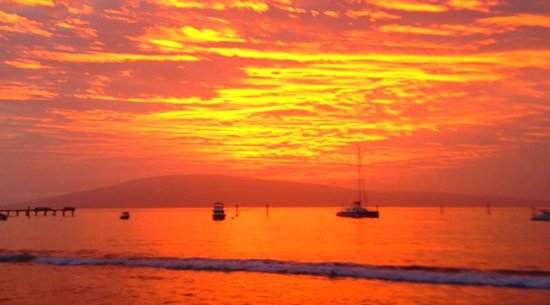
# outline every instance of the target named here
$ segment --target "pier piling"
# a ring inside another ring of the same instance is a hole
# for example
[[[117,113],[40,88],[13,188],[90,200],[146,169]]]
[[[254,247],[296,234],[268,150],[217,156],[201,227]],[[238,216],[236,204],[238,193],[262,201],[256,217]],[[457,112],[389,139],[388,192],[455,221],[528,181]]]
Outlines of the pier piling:
[[[52,216],[57,216],[57,212],[61,212],[64,217],[66,213],[70,212],[73,217],[76,209],[73,207],[65,207],[61,209],[57,209],[46,207],[41,207],[31,208],[29,207],[25,209],[0,209],[0,213],[9,216],[13,215],[18,216],[23,212],[25,216],[30,217],[32,212],[34,212],[34,216],[39,216],[39,212],[43,216],[47,216],[50,211]]]

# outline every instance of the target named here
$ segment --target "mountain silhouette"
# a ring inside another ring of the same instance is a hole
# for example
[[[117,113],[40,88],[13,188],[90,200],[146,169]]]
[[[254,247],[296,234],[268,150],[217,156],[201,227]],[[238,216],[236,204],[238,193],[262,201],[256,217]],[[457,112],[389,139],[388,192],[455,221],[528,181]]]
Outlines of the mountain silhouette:
[[[279,181],[231,176],[209,175],[176,175],[137,179],[113,185],[85,191],[74,192],[52,197],[37,199],[19,203],[13,206],[26,207],[46,206],[51,207],[73,206],[80,208],[123,208],[190,207],[211,206],[213,202],[220,201],[229,204],[238,204],[244,206],[262,206],[266,204],[278,206],[345,206],[357,198],[357,192],[349,189],[315,184]],[[368,191],[367,196],[367,205],[396,206],[482,206],[488,204],[496,206],[541,206],[548,205],[548,201],[456,194],[417,192]]]

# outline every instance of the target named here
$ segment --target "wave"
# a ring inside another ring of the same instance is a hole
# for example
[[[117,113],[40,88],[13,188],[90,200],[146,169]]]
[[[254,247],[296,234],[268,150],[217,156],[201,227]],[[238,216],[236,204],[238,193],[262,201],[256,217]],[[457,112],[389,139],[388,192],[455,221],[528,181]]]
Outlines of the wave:
[[[32,263],[62,266],[100,266],[104,265],[155,268],[174,270],[183,270],[229,272],[248,272],[319,276],[334,278],[344,278],[367,279],[417,283],[457,285],[505,287],[531,289],[541,289],[550,290],[550,272],[540,271],[495,270],[489,271],[470,269],[432,267],[428,266],[383,266],[328,262],[315,263],[258,259],[228,259],[206,258],[171,258],[149,257],[83,257],[45,256],[26,253],[5,253],[0,255],[0,262],[9,263]]]

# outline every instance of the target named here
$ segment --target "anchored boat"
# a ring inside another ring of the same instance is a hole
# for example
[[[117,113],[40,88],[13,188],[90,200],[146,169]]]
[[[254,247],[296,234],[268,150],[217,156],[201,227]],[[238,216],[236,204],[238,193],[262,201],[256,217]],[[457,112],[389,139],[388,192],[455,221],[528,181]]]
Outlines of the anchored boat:
[[[355,201],[357,202],[353,202],[351,206],[337,213],[337,216],[341,217],[358,218],[379,218],[379,211],[371,211],[361,206],[361,202],[359,201]]]
[[[120,217],[121,220],[128,220],[130,217],[130,213],[127,211],[123,211]]]
[[[224,204],[220,202],[215,202],[217,203],[214,203],[212,218],[216,221],[220,221],[225,219],[226,215],[224,211]]]
[[[533,210],[533,215],[531,219],[534,221],[550,221],[550,210],[539,209],[537,213],[536,211],[538,210],[534,209]]]
[[[365,207],[363,207],[365,194],[364,193],[364,182],[362,176],[361,152],[360,145],[358,142],[357,146],[358,156],[358,194],[359,200],[352,203],[350,207],[338,212],[336,215],[340,217],[359,218],[379,218],[379,211],[373,211],[369,210]]]

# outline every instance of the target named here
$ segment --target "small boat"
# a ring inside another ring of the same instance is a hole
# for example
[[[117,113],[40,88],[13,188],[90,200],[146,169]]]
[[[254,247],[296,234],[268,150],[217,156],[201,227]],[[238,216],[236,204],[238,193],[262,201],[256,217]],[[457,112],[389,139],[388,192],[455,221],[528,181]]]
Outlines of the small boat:
[[[220,221],[225,219],[226,215],[224,211],[224,207],[223,203],[219,202],[215,202],[217,203],[214,203],[212,218],[215,221]]]
[[[351,206],[341,211],[337,212],[337,216],[341,217],[356,218],[379,218],[379,211],[372,211],[363,206],[362,201],[364,201],[365,194],[364,193],[364,182],[362,178],[361,153],[359,142],[357,146],[358,158],[358,201],[354,201]]]
[[[538,210],[534,209],[533,208],[533,212],[534,212],[532,217],[531,220],[536,221],[550,221],[550,210],[545,210],[541,209],[536,212]]]
[[[6,221],[8,217],[8,216],[4,214],[0,214],[0,221]]]
[[[127,211],[123,211],[120,217],[121,220],[128,220],[130,217],[130,213]]]

